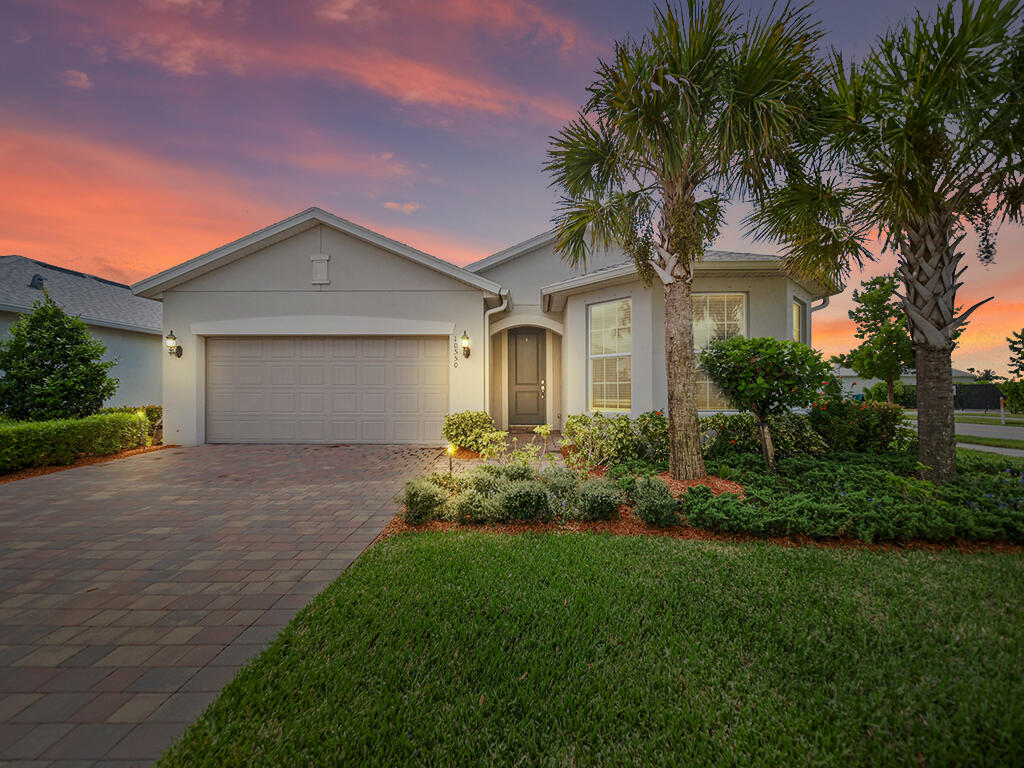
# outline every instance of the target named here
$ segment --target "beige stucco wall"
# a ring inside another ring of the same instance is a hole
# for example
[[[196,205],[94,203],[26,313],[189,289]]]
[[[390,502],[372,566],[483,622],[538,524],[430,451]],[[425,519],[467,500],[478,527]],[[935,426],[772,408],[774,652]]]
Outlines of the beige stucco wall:
[[[107,347],[104,360],[116,360],[118,364],[110,371],[111,375],[119,379],[119,386],[115,395],[104,402],[106,406],[161,404],[162,399],[161,356],[163,349],[162,336],[90,325],[89,331]],[[0,311],[0,337],[6,336],[8,330],[19,315],[11,312]]]
[[[451,328],[448,344],[453,345],[465,330],[471,338],[471,358],[458,355],[458,366],[449,370],[450,411],[484,408],[484,294],[475,288],[321,224],[165,292],[164,297],[164,330],[173,329],[184,351],[181,359],[164,356],[165,441],[188,445],[205,441],[205,335],[222,335],[216,329],[218,323],[249,323],[258,335],[281,333],[300,335],[330,334],[334,335],[401,332],[415,335],[436,334],[439,323]],[[329,285],[313,285],[312,254],[329,254]]]
[[[587,308],[590,304],[628,297],[632,300],[633,333],[632,368],[632,417],[653,409],[667,408],[667,378],[665,370],[664,292],[658,283],[647,289],[637,280],[569,296],[564,313],[565,327],[562,349],[562,376],[561,397],[563,416],[587,411],[588,384],[587,379]],[[747,334],[790,339],[792,335],[791,299],[793,295],[809,300],[792,281],[784,277],[753,276],[707,277],[699,276],[694,279],[693,293],[744,293],[747,297]]]

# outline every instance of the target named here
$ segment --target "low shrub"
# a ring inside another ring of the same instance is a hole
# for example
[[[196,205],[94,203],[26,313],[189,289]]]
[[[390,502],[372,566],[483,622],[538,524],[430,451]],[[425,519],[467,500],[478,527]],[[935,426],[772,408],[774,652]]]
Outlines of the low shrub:
[[[446,518],[459,524],[471,524],[486,523],[496,518],[496,504],[495,499],[469,487],[456,495],[449,500],[446,510]]]
[[[767,474],[750,455],[708,461],[708,472],[737,481],[744,485],[744,499],[726,494],[714,498],[700,486],[683,495],[683,512],[690,524],[724,532],[741,532],[764,536],[802,535],[817,538],[854,538],[866,541],[910,541],[994,540],[1024,543],[1024,468],[1003,457],[962,457],[958,478],[940,486],[916,478],[917,461],[913,455],[905,453],[839,454],[828,458],[796,457],[780,461],[778,475]]]
[[[756,418],[751,413],[730,414],[718,413],[700,419],[704,457],[712,457],[743,453],[761,453],[760,438]],[[769,417],[768,421],[776,455],[779,459],[799,455],[823,456],[829,448],[824,440],[814,429],[808,415],[796,413],[787,413]]]
[[[533,480],[537,480],[537,472],[532,465],[516,462],[501,465],[502,474],[510,481],[515,482]]]
[[[96,414],[80,419],[62,419],[33,422],[8,422],[0,425],[0,474],[27,468],[51,465],[67,465],[82,457],[109,455],[125,449],[137,447],[145,443],[144,436],[150,424],[143,419],[140,435],[140,422],[136,415],[124,413]]]
[[[100,413],[126,413],[137,414],[140,410],[144,411],[145,416],[149,423],[149,434],[152,436],[156,428],[157,424],[162,418],[162,406],[151,404],[142,406],[125,406],[107,407],[100,410]]]
[[[577,488],[580,482],[579,476],[569,468],[557,466],[551,466],[543,469],[540,473],[541,480],[545,485],[549,493],[560,499],[570,498]]]
[[[442,433],[445,439],[451,444],[464,449],[479,452],[486,450],[493,441],[493,435],[499,431],[490,415],[483,411],[464,411],[448,414],[444,419]]]
[[[903,410],[900,406],[876,402],[867,402],[838,398],[821,399],[812,405],[809,416],[813,428],[823,439],[832,452],[859,452],[864,453],[905,449],[915,433],[905,423]]]
[[[609,480],[614,481],[622,494],[628,500],[632,500],[638,477],[645,477],[665,472],[668,468],[667,464],[656,464],[640,459],[636,459],[611,466],[605,475]]]
[[[404,506],[404,519],[411,525],[416,525],[441,516],[450,494],[426,477],[419,477],[406,483],[402,499]]]
[[[449,493],[458,493],[466,488],[466,480],[464,474],[458,474],[443,472],[435,472],[425,478],[439,488]]]
[[[508,481],[499,466],[484,464],[476,467],[460,475],[465,488],[477,491],[487,496],[494,496],[507,485]]]
[[[635,421],[625,414],[606,416],[600,413],[588,414],[574,414],[567,417],[563,430],[562,446],[571,450],[570,459],[575,465],[585,469],[642,459],[654,463],[667,463],[669,454],[668,425],[667,417],[659,410],[641,414]]]
[[[570,513],[575,518],[585,521],[608,520],[616,517],[622,498],[621,494],[614,482],[601,478],[592,478],[583,482],[577,490],[574,506]]]
[[[551,516],[546,487],[538,480],[523,480],[510,483],[498,496],[496,502],[505,520],[549,520]]]
[[[916,386],[912,384],[907,384],[897,380],[894,384],[894,403],[904,408],[917,408],[917,401]],[[869,387],[864,389],[864,400],[874,402],[887,402],[888,394],[885,382],[879,382]]]
[[[677,526],[682,522],[678,512],[679,502],[672,494],[667,483],[657,477],[642,477],[636,480],[633,493],[634,513],[648,524],[663,527]]]

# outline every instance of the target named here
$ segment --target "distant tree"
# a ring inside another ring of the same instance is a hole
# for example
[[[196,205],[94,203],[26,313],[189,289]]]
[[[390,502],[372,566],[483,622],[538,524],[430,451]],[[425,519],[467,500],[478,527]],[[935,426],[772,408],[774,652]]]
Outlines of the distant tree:
[[[91,335],[85,323],[65,313],[44,290],[42,298],[35,303],[31,312],[20,317],[9,329],[10,338],[0,342],[0,409],[9,419],[34,421],[62,418],[79,418],[97,413],[105,400],[116,393],[119,382],[107,374],[117,361],[102,361],[107,348]]]
[[[881,379],[886,384],[887,402],[894,403],[894,384],[902,374],[912,370],[914,363],[914,349],[907,327],[906,317],[899,298],[895,295],[898,273],[874,277],[861,283],[861,289],[853,292],[854,308],[849,311],[849,316],[857,325],[856,337],[863,340],[859,346],[847,354],[836,356],[841,365],[851,368],[861,377]]]
[[[1005,378],[996,373],[994,370],[986,368],[980,371],[970,366],[967,371],[975,375],[977,380],[983,382],[991,382]]]
[[[767,419],[795,408],[805,407],[813,402],[823,382],[829,379],[830,367],[819,352],[801,343],[767,337],[754,338],[735,337],[710,344],[700,355],[701,367],[736,409],[750,411],[755,417],[759,427],[763,457],[767,468],[775,472],[774,450]]]
[[[1011,332],[1011,336],[1007,338],[1010,352],[1009,369],[1010,376],[1024,377],[1024,329],[1018,332]]]

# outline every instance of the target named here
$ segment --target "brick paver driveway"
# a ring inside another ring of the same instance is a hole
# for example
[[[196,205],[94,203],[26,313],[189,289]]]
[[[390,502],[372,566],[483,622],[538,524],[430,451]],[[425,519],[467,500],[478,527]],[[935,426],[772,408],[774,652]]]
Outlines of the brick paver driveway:
[[[393,499],[403,480],[441,464],[441,449],[376,446],[206,446],[171,449],[0,485],[0,761],[82,761],[124,761],[123,765],[148,763],[177,738],[246,660],[261,650],[313,595],[337,577],[374,539],[397,509]]]

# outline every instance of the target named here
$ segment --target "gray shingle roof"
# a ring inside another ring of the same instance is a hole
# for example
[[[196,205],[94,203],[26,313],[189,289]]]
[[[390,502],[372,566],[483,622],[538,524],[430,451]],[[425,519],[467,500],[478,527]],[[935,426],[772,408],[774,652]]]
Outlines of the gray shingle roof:
[[[0,256],[0,309],[18,312],[28,311],[41,297],[41,290],[31,287],[36,274],[42,278],[42,284],[53,299],[67,312],[90,324],[156,333],[162,333],[162,307],[160,302],[133,295],[129,286],[94,276],[16,255]]]

